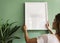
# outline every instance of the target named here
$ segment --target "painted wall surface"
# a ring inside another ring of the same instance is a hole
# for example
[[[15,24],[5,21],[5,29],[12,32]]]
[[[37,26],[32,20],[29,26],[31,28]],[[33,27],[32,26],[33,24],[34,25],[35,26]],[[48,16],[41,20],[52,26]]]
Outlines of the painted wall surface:
[[[16,21],[18,25],[23,26],[24,22],[24,3],[27,2],[48,2],[48,18],[51,26],[55,15],[60,12],[60,0],[0,0],[0,18],[2,18],[4,22],[5,21],[8,19],[10,19],[9,23],[10,22],[12,22]],[[32,37],[36,37],[43,34],[47,34],[49,32],[46,30],[40,30],[38,31],[28,31],[29,35],[29,37],[34,38]],[[21,39],[16,39],[12,42],[15,43],[25,43],[24,35],[22,31],[19,29],[14,35],[21,37]]]

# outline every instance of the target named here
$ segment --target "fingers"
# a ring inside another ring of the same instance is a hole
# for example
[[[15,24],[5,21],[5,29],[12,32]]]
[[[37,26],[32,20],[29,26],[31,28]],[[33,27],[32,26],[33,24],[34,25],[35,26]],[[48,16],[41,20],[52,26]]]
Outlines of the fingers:
[[[49,26],[49,22],[47,20],[47,22],[45,25],[47,29]]]
[[[26,25],[24,25],[24,29],[26,29]]]
[[[24,32],[25,31],[27,30],[26,25],[23,26],[23,27]]]
[[[49,27],[49,22],[47,20],[47,24]]]

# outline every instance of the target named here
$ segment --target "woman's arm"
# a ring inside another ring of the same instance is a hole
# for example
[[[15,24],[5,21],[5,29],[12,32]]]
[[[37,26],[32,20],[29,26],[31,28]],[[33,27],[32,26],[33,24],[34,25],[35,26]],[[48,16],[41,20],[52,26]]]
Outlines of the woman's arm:
[[[26,26],[22,27],[24,28],[23,31],[24,29],[24,34],[26,42],[29,40],[28,33],[26,29]]]
[[[26,29],[26,26],[24,26],[24,34],[26,42],[27,43],[37,43],[37,38],[34,38],[30,39],[28,35],[28,33]]]
[[[46,28],[49,30],[51,34],[54,34],[51,28],[50,27]]]
[[[48,22],[47,21],[46,27],[50,32],[51,34],[55,34],[54,33],[50,27]]]

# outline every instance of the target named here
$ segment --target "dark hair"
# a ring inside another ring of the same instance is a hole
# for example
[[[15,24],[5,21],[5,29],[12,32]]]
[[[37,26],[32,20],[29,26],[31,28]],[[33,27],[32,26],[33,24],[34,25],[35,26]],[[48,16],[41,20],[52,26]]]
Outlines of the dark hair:
[[[59,22],[60,22],[60,13],[58,13],[55,17],[56,21]]]
[[[58,13],[55,17],[57,25],[57,30],[56,30],[58,35],[60,36],[60,13]]]

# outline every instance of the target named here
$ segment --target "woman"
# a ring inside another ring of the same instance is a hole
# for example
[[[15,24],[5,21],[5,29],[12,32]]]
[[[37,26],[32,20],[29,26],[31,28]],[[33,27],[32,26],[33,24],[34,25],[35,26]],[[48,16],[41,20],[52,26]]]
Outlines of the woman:
[[[54,35],[53,33],[50,29],[48,23],[46,25],[47,29],[53,34],[47,34],[40,36],[36,38],[31,38],[31,40],[28,36],[27,29],[26,31],[26,26],[24,26],[24,32],[26,43],[60,43],[60,13],[56,15],[52,26],[56,31],[56,33]]]

